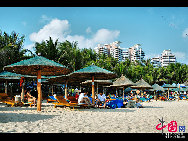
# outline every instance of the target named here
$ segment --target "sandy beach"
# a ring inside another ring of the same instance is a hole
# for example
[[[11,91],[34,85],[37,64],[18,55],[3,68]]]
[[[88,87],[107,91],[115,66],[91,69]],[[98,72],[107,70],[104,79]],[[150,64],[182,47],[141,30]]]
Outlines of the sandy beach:
[[[178,130],[179,133],[179,126],[185,126],[186,128],[185,133],[188,133],[188,119],[187,121],[188,113],[188,101],[156,101],[152,100],[151,102],[144,102],[142,103],[145,108],[130,108],[108,109],[77,109],[73,110],[68,108],[64,108],[60,107],[54,108],[52,104],[46,103],[42,103],[42,112],[37,112],[36,107],[8,107],[4,104],[0,103],[0,132],[3,133],[161,133],[161,131],[156,130],[156,126],[160,123],[159,121],[163,116],[164,124],[167,124],[174,120],[177,122]],[[164,132],[169,132],[167,127],[164,128]]]

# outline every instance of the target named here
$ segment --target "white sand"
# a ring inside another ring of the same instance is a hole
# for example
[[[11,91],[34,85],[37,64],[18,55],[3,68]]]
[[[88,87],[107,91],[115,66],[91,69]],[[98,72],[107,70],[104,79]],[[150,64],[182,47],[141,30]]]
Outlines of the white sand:
[[[118,133],[161,133],[161,131],[156,130],[156,125],[159,124],[159,118],[163,118],[165,122],[164,124],[168,124],[170,121],[175,120],[178,126],[178,133],[179,131],[179,126],[186,126],[186,133],[188,133],[188,101],[152,101],[148,103],[144,102],[142,103],[145,108],[132,108],[110,109],[79,109],[71,110],[68,108],[63,108],[59,107],[55,109],[52,104],[43,103],[41,112],[37,112],[36,108],[24,107],[6,107],[4,104],[0,104],[0,132],[6,133],[8,132],[15,133],[64,133],[62,132],[68,133],[72,132],[81,133]],[[164,132],[168,132],[167,126],[164,130]]]

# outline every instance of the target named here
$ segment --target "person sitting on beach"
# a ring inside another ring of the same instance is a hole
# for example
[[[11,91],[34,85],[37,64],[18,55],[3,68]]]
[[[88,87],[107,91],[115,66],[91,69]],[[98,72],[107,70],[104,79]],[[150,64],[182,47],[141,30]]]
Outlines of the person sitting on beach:
[[[76,100],[78,100],[79,96],[79,93],[77,91],[75,95]]]
[[[36,98],[34,97],[30,94],[31,90],[29,89],[26,94],[26,98],[27,96],[26,100],[27,98],[28,102],[33,102],[34,104],[34,108],[36,103]]]
[[[139,102],[138,98],[136,101],[136,104],[137,108],[144,108]]]
[[[82,92],[79,96],[78,101],[79,105],[81,103],[86,103],[86,104],[94,106],[91,102],[88,96],[87,97],[87,92],[83,93]]]
[[[105,94],[99,93],[98,96],[96,103],[97,106],[98,104],[98,108],[100,104],[105,104],[103,106],[105,109],[106,105],[106,98]]]

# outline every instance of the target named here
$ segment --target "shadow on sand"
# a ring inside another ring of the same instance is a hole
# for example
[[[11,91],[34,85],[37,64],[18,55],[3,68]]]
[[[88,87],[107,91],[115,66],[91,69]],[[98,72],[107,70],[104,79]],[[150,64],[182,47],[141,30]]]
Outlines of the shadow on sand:
[[[0,123],[16,122],[23,122],[27,121],[31,122],[35,122],[35,121],[47,119],[55,117],[57,115],[49,115],[33,114],[17,113],[0,113]]]

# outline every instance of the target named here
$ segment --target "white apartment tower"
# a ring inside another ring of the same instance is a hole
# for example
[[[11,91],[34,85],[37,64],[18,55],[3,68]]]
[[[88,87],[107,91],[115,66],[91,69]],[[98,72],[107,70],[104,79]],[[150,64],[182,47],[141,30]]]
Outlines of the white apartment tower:
[[[122,47],[121,49],[120,44],[121,42],[119,41],[115,41],[115,42],[108,44],[103,44],[105,45],[98,44],[98,46],[93,49],[97,52],[95,53],[101,54],[102,54],[102,53],[106,55],[110,55],[119,61],[122,61],[123,57],[122,56]]]
[[[128,52],[129,56],[129,58],[131,61],[132,62],[137,61],[135,60],[142,61],[144,58],[145,54],[140,46],[142,45],[139,44],[138,44],[134,45],[134,46],[129,48]]]
[[[175,55],[172,54],[170,48],[169,50],[165,50],[162,52],[160,57],[155,57],[151,59],[151,61],[154,67],[159,67],[160,66],[165,67],[169,65],[171,63],[176,63],[176,59]]]
[[[169,50],[165,50],[162,52],[160,60],[161,60],[161,66],[164,67],[168,66],[170,63],[175,63],[176,62],[176,58],[175,55],[172,54],[170,48]]]

